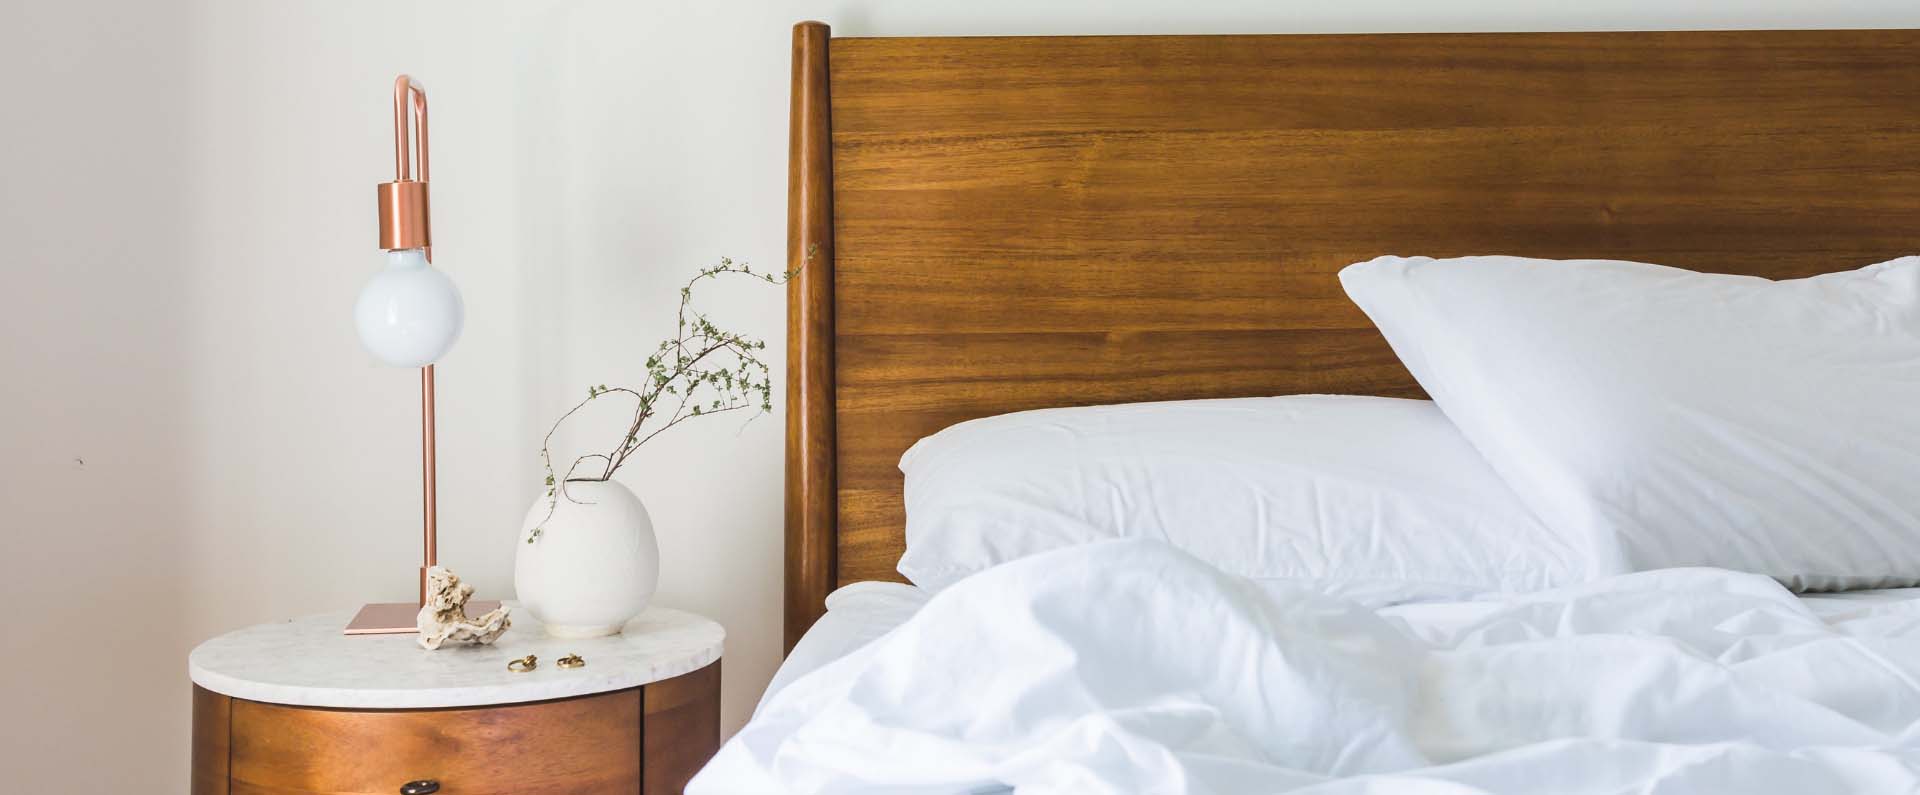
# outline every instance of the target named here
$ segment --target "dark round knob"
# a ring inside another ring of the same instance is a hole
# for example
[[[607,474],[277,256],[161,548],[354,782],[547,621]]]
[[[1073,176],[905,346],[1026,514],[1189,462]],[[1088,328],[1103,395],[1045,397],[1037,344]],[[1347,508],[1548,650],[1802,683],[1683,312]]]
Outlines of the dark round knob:
[[[408,782],[400,787],[400,795],[428,795],[439,792],[440,784],[434,780],[417,780]]]

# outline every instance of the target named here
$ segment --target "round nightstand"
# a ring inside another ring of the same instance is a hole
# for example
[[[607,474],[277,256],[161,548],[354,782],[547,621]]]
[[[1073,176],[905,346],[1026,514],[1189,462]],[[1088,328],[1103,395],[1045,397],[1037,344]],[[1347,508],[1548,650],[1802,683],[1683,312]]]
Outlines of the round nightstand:
[[[719,746],[719,677],[724,631],[717,623],[690,613],[651,607],[617,636],[575,640],[551,638],[528,612],[515,609],[512,628],[492,646],[419,649],[414,635],[343,636],[349,612],[254,626],[207,641],[193,651],[188,662],[193,685],[192,795],[215,793],[442,793],[446,795],[562,793],[676,793]],[[532,672],[509,672],[507,662],[532,653],[539,662]],[[582,657],[584,666],[564,669],[557,661],[572,653]]]

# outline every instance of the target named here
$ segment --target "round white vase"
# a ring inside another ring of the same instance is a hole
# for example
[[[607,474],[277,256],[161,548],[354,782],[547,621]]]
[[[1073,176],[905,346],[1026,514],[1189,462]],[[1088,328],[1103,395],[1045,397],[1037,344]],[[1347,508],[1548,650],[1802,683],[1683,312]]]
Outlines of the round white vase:
[[[555,637],[594,637],[616,634],[645,608],[658,583],[658,547],[651,520],[643,504],[627,487],[615,481],[571,481],[553,503],[551,517],[546,495],[536,499],[523,524],[515,564],[515,586],[520,603]],[[536,525],[543,528],[538,538],[526,543]]]

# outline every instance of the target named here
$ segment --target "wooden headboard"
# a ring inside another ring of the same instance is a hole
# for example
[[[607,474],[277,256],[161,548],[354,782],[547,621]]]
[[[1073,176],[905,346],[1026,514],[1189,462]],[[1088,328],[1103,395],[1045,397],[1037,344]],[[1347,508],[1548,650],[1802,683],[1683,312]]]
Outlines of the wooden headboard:
[[[826,25],[804,22],[794,29],[788,262],[803,269],[789,287],[786,632],[789,647],[822,612],[825,594],[844,582],[891,578],[904,541],[900,454],[918,438],[968,418],[1047,406],[1316,392],[1414,396],[1423,394],[1364,315],[1345,298],[1334,275],[1342,266],[1382,254],[1622,258],[1779,278],[1845,269],[1920,250],[1920,31],[1861,31],[830,39]]]

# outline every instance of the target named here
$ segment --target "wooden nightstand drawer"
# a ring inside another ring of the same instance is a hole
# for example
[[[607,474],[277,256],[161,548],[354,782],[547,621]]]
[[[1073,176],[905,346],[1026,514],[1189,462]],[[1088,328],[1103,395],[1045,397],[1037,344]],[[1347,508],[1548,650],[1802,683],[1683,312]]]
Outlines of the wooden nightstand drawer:
[[[291,707],[238,700],[232,702],[230,775],[232,794],[359,793],[395,795],[407,781],[435,779],[444,795],[636,794],[640,789],[642,741],[642,692],[640,688],[556,701],[471,709],[364,711]]]

